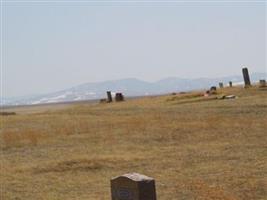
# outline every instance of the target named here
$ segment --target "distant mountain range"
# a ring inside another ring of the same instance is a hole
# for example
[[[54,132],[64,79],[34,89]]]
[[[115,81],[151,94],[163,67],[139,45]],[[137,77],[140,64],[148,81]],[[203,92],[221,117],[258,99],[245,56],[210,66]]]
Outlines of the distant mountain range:
[[[133,78],[100,82],[92,83],[87,83],[74,87],[60,91],[48,94],[32,96],[12,98],[3,98],[3,102],[1,102],[1,105],[29,105],[38,104],[55,103],[77,101],[97,99],[104,98],[106,97],[106,91],[118,92],[122,92],[126,97],[153,95],[175,92],[187,91],[199,89],[207,89],[214,85],[216,86],[219,82],[223,82],[226,86],[230,80],[235,84],[243,84],[243,76],[227,76],[229,77],[215,78],[208,78],[188,79],[173,77],[163,79],[159,81],[153,82],[148,82],[140,80]],[[252,73],[250,77],[252,82],[256,82],[262,79],[266,79],[266,73]]]

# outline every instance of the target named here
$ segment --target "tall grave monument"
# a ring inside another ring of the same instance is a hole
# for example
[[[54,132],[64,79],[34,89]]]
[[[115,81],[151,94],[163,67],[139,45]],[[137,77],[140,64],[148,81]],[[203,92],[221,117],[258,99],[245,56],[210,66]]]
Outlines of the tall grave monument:
[[[250,87],[251,85],[249,74],[248,69],[246,68],[244,68],[242,69],[244,81],[245,85],[245,87]]]

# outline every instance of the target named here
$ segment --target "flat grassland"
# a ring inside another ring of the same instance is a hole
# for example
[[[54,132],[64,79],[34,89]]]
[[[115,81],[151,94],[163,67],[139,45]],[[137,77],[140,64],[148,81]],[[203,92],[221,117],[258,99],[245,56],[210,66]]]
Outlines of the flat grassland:
[[[10,116],[1,116],[2,126],[0,135],[1,153],[0,177],[1,191],[0,200],[110,200],[110,178],[119,175],[130,172],[136,172],[150,176],[156,179],[157,196],[159,200],[191,200],[195,199],[238,200],[267,200],[267,90],[254,87],[247,89],[235,87],[218,90],[218,95],[225,94],[234,94],[240,98],[234,99],[218,99],[200,96],[199,92],[134,99],[119,103],[101,104],[86,103],[66,105],[57,110],[55,106],[47,109],[35,107],[32,111],[30,107],[14,110],[18,115]]]

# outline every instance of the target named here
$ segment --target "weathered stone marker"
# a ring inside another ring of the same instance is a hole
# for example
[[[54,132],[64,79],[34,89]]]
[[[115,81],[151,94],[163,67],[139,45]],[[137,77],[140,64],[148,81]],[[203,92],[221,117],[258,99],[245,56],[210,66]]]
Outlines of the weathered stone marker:
[[[107,91],[107,102],[112,102],[112,98],[111,91]]]
[[[219,84],[220,89],[221,88],[223,88],[223,83],[221,81]]]
[[[124,97],[122,93],[116,93],[115,97],[115,101],[118,102],[120,101],[124,101]]]
[[[229,87],[232,87],[232,81],[229,81]]]
[[[259,87],[267,87],[266,81],[267,80],[263,79],[259,81]]]
[[[246,68],[244,68],[242,69],[244,81],[245,85],[245,87],[247,87],[251,86],[251,85],[248,69]]]
[[[216,86],[212,86],[210,89],[210,91],[216,91],[217,90]]]
[[[156,200],[156,196],[155,181],[153,178],[143,175],[136,173],[128,173],[130,174],[126,174],[111,179],[111,188],[112,200]]]
[[[216,90],[217,90],[216,86],[212,86],[210,89],[210,92],[208,93],[212,94],[216,94]]]

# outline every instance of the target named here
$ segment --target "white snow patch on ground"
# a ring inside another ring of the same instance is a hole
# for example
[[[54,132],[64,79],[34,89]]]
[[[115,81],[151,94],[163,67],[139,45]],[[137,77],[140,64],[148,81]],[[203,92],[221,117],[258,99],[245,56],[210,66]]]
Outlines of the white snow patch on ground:
[[[34,101],[30,104],[36,105],[34,104],[40,104],[42,102],[40,101]]]
[[[232,84],[237,86],[238,85],[244,85],[244,82],[242,81],[240,82],[235,82]]]
[[[75,98],[74,101],[82,100],[83,98],[80,96],[79,96]]]
[[[51,99],[46,102],[47,103],[57,103],[59,101],[52,99]]]
[[[61,95],[54,97],[50,98],[49,102],[51,100],[62,99],[66,98],[67,95],[63,94],[65,95]]]
[[[41,102],[49,100],[49,98],[41,98],[39,101]]]

